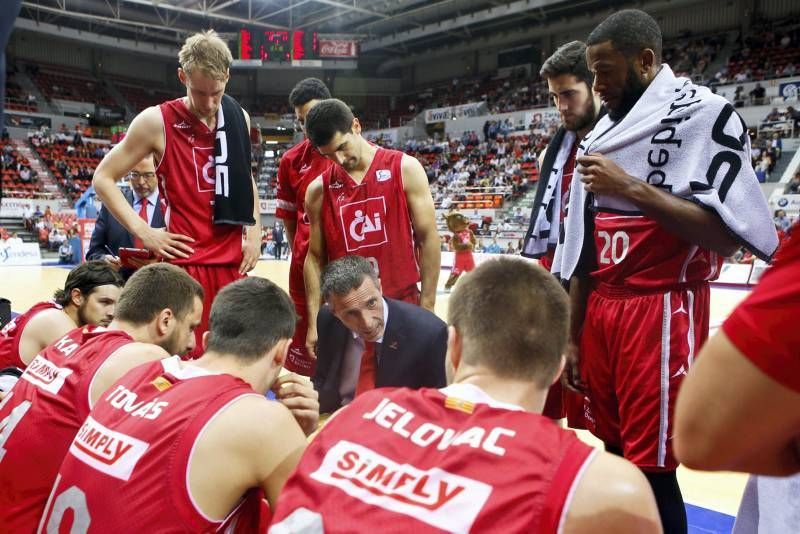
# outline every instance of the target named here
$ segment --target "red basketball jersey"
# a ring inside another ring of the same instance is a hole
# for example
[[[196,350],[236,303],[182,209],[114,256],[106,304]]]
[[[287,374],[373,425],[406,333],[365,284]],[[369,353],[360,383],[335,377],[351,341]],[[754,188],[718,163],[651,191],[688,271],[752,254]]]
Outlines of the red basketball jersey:
[[[597,212],[594,233],[597,268],[591,275],[595,281],[616,286],[624,286],[634,290],[657,291],[717,279],[723,260],[715,253],[684,241],[650,218],[639,214],[630,215],[605,212]]]
[[[23,369],[27,366],[22,361],[19,354],[19,345],[22,333],[28,322],[39,312],[49,309],[62,309],[61,306],[53,301],[44,301],[36,304],[24,313],[14,318],[0,330],[0,369],[7,367],[17,367]]]
[[[80,524],[82,532],[95,533],[122,532],[156,532],[160,533],[211,532],[233,527],[245,531],[257,524],[262,492],[250,490],[239,505],[225,521],[215,521],[205,516],[195,505],[189,492],[187,467],[197,439],[207,424],[231,403],[247,395],[257,395],[246,382],[227,374],[210,374],[196,367],[181,368],[179,358],[176,356],[137,367],[126,374],[103,395],[78,431],[61,466],[43,521],[46,530],[66,531]],[[73,514],[64,514],[71,507]]]
[[[160,104],[164,125],[165,139],[165,151],[157,169],[160,193],[166,204],[165,220],[168,232],[188,235],[196,240],[189,244],[195,251],[188,259],[177,259],[171,262],[180,265],[240,265],[242,258],[242,226],[226,224],[213,224],[215,185],[214,142],[216,134],[194,115],[180,98]]]
[[[303,276],[303,265],[308,248],[309,236],[309,221],[305,214],[304,203],[306,191],[311,182],[327,170],[332,164],[306,139],[288,150],[281,158],[278,173],[277,206],[276,217],[283,219],[296,219],[297,225],[293,246],[293,252],[290,279],[290,289],[294,291],[304,291]]]
[[[571,431],[562,430],[546,418],[511,405],[496,402],[475,386],[459,384],[440,390],[379,389],[360,396],[328,423],[308,448],[296,470],[283,489],[274,516],[273,529],[286,520],[304,518],[325,532],[527,532],[555,533],[564,520],[569,498],[594,450],[579,440]]]
[[[402,299],[409,287],[414,286],[420,279],[410,214],[407,205],[401,169],[402,152],[378,148],[373,160],[362,181],[358,184],[340,165],[333,165],[323,174],[324,196],[322,211],[322,222],[329,262],[349,254],[357,254],[369,260],[377,270],[380,277],[384,296]]]
[[[73,330],[37,355],[32,361],[0,407],[0,505],[0,524],[11,532],[32,532],[38,524],[60,465],[72,440],[89,411],[89,394],[91,382],[97,370],[116,349],[133,340],[122,331],[107,331],[102,328],[82,327]]]

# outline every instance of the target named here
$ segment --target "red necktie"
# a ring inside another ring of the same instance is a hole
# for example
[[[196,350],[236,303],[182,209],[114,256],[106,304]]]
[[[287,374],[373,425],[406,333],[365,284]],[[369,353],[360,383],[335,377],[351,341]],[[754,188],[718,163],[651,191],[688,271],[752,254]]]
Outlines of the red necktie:
[[[356,387],[355,396],[356,397],[365,392],[375,388],[376,366],[375,350],[376,342],[365,341],[365,349],[361,359],[358,382]]]
[[[147,209],[148,205],[148,198],[141,198],[140,204],[139,217],[149,224]],[[143,244],[138,237],[134,239],[134,248],[144,248]]]

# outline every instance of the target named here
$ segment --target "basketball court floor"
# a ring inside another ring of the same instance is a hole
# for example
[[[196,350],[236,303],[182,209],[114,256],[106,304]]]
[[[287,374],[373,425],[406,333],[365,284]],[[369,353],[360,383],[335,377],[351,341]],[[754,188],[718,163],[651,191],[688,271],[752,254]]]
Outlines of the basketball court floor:
[[[678,472],[679,480],[686,502],[691,534],[712,533],[726,534],[730,532],[746,480],[746,476],[732,473],[707,473],[694,471],[681,467]],[[50,298],[56,289],[62,287],[69,268],[54,266],[36,267],[0,267],[0,296],[11,300],[13,312],[21,313],[34,303]],[[713,287],[711,293],[711,317],[710,322],[712,335],[737,304],[747,296],[746,290]],[[266,277],[288,290],[289,262],[281,260],[261,260],[251,275]],[[445,319],[449,295],[442,289],[448,274],[443,272],[439,280],[440,286],[437,298],[436,314]],[[583,440],[600,447],[600,442],[592,437],[588,432],[578,432]]]

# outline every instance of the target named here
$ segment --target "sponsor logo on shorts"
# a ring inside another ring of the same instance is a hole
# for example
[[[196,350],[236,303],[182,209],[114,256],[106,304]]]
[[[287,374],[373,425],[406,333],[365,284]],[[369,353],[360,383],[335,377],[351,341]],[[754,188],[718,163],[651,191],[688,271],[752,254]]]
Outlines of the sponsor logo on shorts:
[[[346,249],[350,252],[366,247],[381,245],[388,242],[388,238],[385,227],[386,215],[386,205],[383,197],[374,197],[361,201],[354,202],[340,206],[340,218],[345,239]]]
[[[69,452],[84,463],[103,473],[125,481],[129,480],[133,470],[148,448],[149,444],[133,437],[107,428],[89,416],[80,429],[70,447]]]
[[[54,395],[58,394],[60,390],[64,385],[67,377],[73,373],[72,369],[60,368],[40,355],[37,355],[31,363],[27,367],[21,378],[34,385]]]
[[[491,494],[493,488],[486,483],[454,474],[438,468],[423,470],[408,464],[399,464],[366,447],[342,440],[327,452],[320,467],[310,476],[320,483],[337,487],[352,497],[376,507],[415,518],[437,528],[451,532],[465,532],[469,530]]]

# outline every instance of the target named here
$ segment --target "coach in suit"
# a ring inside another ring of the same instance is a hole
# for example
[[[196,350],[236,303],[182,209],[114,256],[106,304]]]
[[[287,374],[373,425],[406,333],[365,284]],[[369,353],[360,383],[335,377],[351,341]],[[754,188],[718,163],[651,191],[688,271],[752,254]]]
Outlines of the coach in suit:
[[[154,228],[160,228],[165,226],[165,221],[158,192],[154,163],[152,157],[148,156],[133,168],[129,176],[132,191],[128,190],[124,193],[127,200],[134,210]],[[97,219],[86,256],[87,260],[103,260],[119,267],[119,248],[140,248],[141,244],[135,242],[134,238],[110,213],[104,205]],[[132,273],[123,268],[122,273],[126,278]]]
[[[444,364],[448,334],[446,324],[434,314],[420,307],[382,296],[380,283],[370,263],[360,256],[346,256],[328,264],[321,275],[321,294],[327,305],[321,308],[317,318],[317,365],[313,383],[319,394],[320,413],[329,413],[348,403],[358,394],[377,387],[442,387],[446,385]]]

